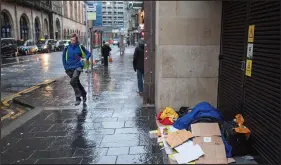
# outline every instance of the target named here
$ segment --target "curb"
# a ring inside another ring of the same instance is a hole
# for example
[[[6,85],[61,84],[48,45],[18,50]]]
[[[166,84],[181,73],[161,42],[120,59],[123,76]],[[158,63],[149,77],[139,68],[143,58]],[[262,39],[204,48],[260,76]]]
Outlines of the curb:
[[[1,118],[1,122],[3,122],[3,120],[10,118],[14,119],[18,117],[23,114],[24,114],[22,109],[21,111],[20,109],[20,113],[14,113],[14,111],[9,107],[11,107],[10,103],[11,101],[17,104],[24,106],[28,108],[34,108],[33,106],[25,104],[15,99],[16,98],[23,95],[24,94],[26,94],[40,88],[44,87],[53,83],[57,81],[59,79],[49,79],[51,80],[46,80],[41,83],[35,85],[29,88],[23,90],[15,94],[13,94],[4,98],[1,102],[1,104],[4,108],[2,109],[8,112],[9,113],[2,117]]]

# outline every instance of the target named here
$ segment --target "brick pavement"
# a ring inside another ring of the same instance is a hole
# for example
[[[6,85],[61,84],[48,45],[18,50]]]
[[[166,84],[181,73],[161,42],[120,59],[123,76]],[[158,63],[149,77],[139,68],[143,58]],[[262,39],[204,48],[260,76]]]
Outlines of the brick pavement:
[[[133,70],[132,64],[133,52],[133,48],[127,48],[125,56],[121,56],[117,53],[113,55],[113,62],[108,69],[101,67],[97,67],[93,73],[82,74],[81,81],[88,93],[88,99],[86,108],[82,106],[74,107],[74,93],[69,84],[69,80],[66,76],[55,83],[17,98],[17,101],[37,107],[42,107],[44,110],[8,135],[1,140],[1,164],[7,164],[11,163],[18,164],[34,163],[37,164],[56,164],[60,163],[67,164],[132,164],[136,163],[141,164],[159,164],[163,163],[163,156],[157,144],[156,139],[149,138],[149,130],[156,129],[154,108],[142,108],[142,98],[136,94],[137,87],[136,74]]]

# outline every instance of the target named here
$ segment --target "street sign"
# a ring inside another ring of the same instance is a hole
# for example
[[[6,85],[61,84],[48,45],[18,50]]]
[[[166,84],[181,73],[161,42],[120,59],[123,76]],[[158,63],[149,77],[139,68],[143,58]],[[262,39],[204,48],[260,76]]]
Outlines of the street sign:
[[[87,19],[90,20],[96,20],[96,12],[87,12]]]
[[[96,12],[96,6],[88,6],[87,8],[87,12]]]
[[[248,42],[253,43],[254,41],[254,37],[255,25],[249,25],[248,34]]]
[[[253,57],[253,43],[248,43],[247,50],[247,59],[252,59]]]
[[[133,8],[133,2],[129,2],[127,7],[129,10]]]
[[[251,77],[252,73],[252,60],[247,60],[246,63],[246,76]]]

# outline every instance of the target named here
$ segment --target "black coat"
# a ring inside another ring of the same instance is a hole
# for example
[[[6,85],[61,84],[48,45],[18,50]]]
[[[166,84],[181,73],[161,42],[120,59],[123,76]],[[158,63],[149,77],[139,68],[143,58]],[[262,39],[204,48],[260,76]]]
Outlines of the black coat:
[[[134,70],[136,71],[138,69],[144,71],[144,44],[139,44],[139,46],[135,48],[133,63]]]
[[[111,49],[110,46],[106,45],[103,45],[102,48],[102,56],[104,57],[108,57],[110,54]]]

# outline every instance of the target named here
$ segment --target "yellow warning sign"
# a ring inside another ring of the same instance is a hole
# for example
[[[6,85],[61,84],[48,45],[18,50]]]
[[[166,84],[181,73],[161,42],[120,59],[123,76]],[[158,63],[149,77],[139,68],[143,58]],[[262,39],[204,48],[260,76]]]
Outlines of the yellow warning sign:
[[[252,60],[247,60],[246,63],[246,76],[247,76],[251,77],[252,71]]]
[[[249,25],[248,34],[248,42],[253,43],[254,41],[254,37],[255,25]]]

